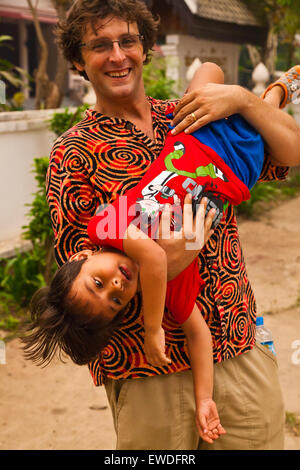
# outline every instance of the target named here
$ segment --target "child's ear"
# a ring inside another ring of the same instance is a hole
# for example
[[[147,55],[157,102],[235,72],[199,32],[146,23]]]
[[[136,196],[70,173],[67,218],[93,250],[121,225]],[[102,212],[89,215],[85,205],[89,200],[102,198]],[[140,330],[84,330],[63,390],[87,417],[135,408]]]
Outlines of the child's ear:
[[[88,258],[88,257],[92,256],[93,252],[92,250],[86,249],[88,250],[83,250],[72,255],[69,259],[69,261],[73,261],[75,260],[77,261]]]

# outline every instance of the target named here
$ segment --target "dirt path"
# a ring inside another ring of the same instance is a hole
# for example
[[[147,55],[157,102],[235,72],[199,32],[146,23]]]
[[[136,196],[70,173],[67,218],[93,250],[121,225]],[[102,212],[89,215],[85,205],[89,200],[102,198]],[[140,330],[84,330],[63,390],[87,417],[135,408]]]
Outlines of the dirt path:
[[[78,367],[69,362],[65,364],[57,362],[44,369],[39,369],[30,363],[25,362],[20,351],[18,340],[13,340],[7,346],[7,365],[0,365],[0,449],[34,450],[41,449],[71,450],[114,449],[115,439],[112,420],[103,387],[94,388],[87,367]],[[240,232],[249,275],[256,295],[259,312],[265,316],[265,323],[273,332],[278,357],[280,376],[287,411],[300,417],[300,365],[291,361],[297,352],[291,344],[300,337],[300,197],[282,204],[268,213],[266,217],[259,221],[245,221],[240,223]],[[286,437],[286,449],[300,449],[300,437],[287,428]],[[297,357],[300,362],[300,351]]]

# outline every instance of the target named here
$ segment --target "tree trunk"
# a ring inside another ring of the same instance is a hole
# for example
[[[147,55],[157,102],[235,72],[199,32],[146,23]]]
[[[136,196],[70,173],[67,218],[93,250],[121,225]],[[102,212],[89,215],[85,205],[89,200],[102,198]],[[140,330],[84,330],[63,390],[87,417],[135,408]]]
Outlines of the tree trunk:
[[[38,17],[37,8],[38,2],[33,6],[32,0],[27,0],[29,6],[33,17],[34,25],[41,51],[41,55],[38,67],[35,75],[36,89],[35,108],[39,109],[43,108],[48,109],[58,108],[61,104],[63,97],[63,88],[65,77],[67,70],[67,63],[61,53],[58,51],[56,76],[54,81],[50,80],[47,73],[48,51],[47,43],[44,38]],[[65,18],[68,2],[62,0],[61,2],[52,0],[53,5],[57,12],[59,19]]]
[[[271,77],[274,77],[275,67],[275,63],[277,55],[278,39],[278,37],[276,33],[274,33],[273,28],[270,28],[268,32],[266,44],[263,55],[263,61],[269,72]]]
[[[65,79],[66,74],[68,69],[67,62],[64,57],[60,50],[57,47],[57,62],[56,75],[50,91],[47,101],[47,108],[56,108],[60,107],[63,97],[63,90]],[[66,0],[51,0],[53,5],[56,10],[59,20],[66,19],[66,10],[71,3]]]
[[[287,64],[287,69],[289,69],[291,68],[293,64],[293,60],[296,48],[296,45],[294,37],[293,37],[289,39],[288,43],[288,47]]]
[[[249,56],[250,59],[253,67],[253,69],[261,62],[262,58],[261,59],[261,54],[256,46],[249,44],[247,44],[247,48]]]
[[[34,7],[31,0],[27,0],[30,9],[32,14],[35,29],[40,48],[40,53],[41,53],[38,67],[35,74],[36,90],[35,105],[36,109],[41,109],[41,107],[45,107],[45,98],[46,98],[50,82],[47,72],[48,52],[48,48],[42,32],[38,17],[37,10],[38,1]]]

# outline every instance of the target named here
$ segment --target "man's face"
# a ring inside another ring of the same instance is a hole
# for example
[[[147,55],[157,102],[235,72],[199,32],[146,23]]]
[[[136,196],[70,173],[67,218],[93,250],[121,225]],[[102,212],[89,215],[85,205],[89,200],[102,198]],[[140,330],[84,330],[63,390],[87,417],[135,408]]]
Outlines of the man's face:
[[[135,46],[127,50],[123,50],[116,41],[113,44],[111,50],[103,51],[99,51],[95,46],[103,39],[107,39],[113,41],[119,40],[129,35],[127,34],[139,35],[138,27],[136,23],[130,23],[118,18],[113,17],[97,21],[94,32],[90,24],[87,25],[86,30],[82,38],[82,42],[88,45],[82,47],[82,57],[85,64],[74,64],[79,71],[85,71],[94,88],[98,102],[104,104],[114,102],[119,99],[139,96],[139,93],[144,91],[142,73],[145,56],[142,43],[139,39]]]

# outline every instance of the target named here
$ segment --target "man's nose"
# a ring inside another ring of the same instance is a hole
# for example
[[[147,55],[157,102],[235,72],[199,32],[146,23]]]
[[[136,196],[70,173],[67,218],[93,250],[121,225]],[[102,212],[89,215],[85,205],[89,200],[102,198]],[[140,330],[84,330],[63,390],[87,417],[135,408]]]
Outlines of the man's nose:
[[[124,52],[120,47],[119,43],[118,42],[114,42],[112,46],[112,49],[110,53],[109,59],[112,61],[120,61],[124,60],[125,56]]]

